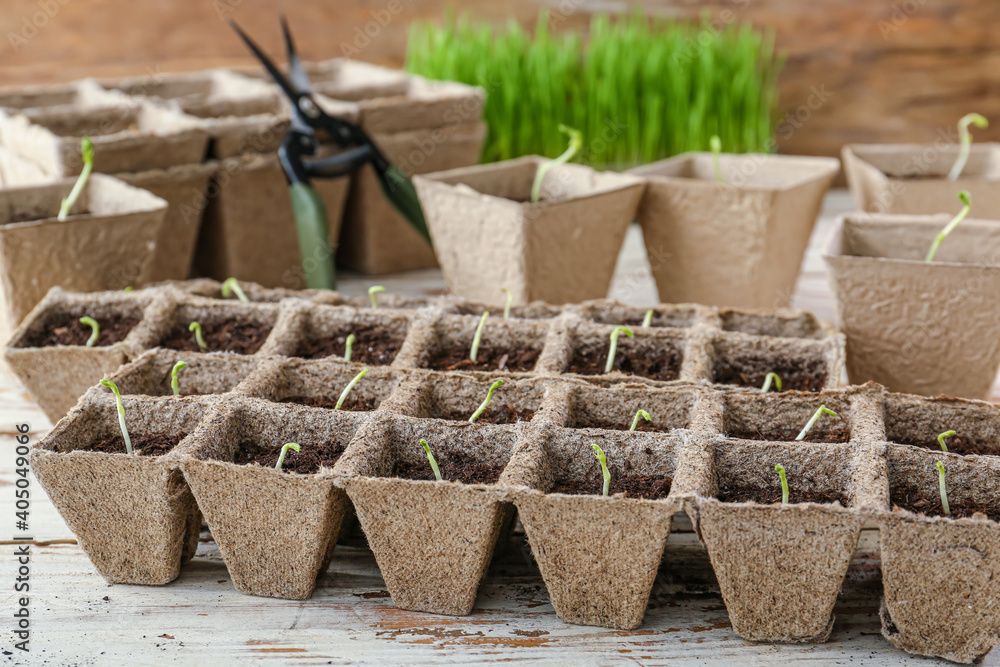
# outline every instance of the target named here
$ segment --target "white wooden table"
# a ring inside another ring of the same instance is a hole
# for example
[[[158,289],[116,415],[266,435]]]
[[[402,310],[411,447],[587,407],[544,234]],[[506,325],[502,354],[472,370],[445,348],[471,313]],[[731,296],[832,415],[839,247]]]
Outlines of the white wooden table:
[[[48,421],[16,381],[1,379],[0,390],[0,588],[5,605],[0,622],[3,658],[8,664],[57,665],[233,664],[237,661],[309,665],[334,664],[469,664],[479,662],[528,662],[539,664],[678,664],[759,665],[802,660],[817,664],[933,664],[937,661],[906,655],[881,638],[878,617],[879,575],[873,533],[865,530],[836,609],[837,619],[829,642],[818,645],[775,645],[744,642],[732,632],[704,550],[683,518],[676,523],[642,628],[629,632],[565,624],[556,617],[522,534],[497,553],[472,615],[461,619],[394,609],[370,551],[362,545],[338,547],[332,564],[311,600],[287,601],[246,596],[234,590],[215,544],[206,533],[196,556],[176,582],[164,587],[110,586],[98,576],[37,483],[32,483],[31,654],[13,650],[13,586],[17,565],[14,559],[14,423],[30,423],[32,443],[51,427]],[[793,304],[832,319],[832,305],[819,252],[834,214],[850,208],[848,195],[841,190],[828,196],[825,214],[813,238]],[[639,305],[656,303],[655,292],[638,229],[633,227],[623,248],[611,297]],[[445,288],[437,270],[383,278],[344,277],[341,291],[362,296],[370,284],[383,283],[390,292],[413,294],[439,293]],[[996,650],[986,664],[1000,665]]]

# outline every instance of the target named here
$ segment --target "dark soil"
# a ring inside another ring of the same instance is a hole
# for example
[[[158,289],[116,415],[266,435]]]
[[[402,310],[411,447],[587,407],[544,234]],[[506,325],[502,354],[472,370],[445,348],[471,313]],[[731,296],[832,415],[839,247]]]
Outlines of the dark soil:
[[[479,463],[472,453],[457,451],[436,451],[432,449],[440,470],[443,480],[459,482],[465,484],[495,484],[503,471],[503,467]],[[400,460],[396,460],[391,477],[413,480],[435,480],[432,468],[426,458],[422,458],[416,463]]]
[[[77,346],[84,346],[91,335],[91,328],[79,322],[79,318],[73,318],[64,323],[46,330],[34,332],[25,344],[25,347],[45,347],[58,345]],[[117,315],[113,315],[108,317],[96,318],[100,327],[100,333],[94,347],[104,347],[122,341],[134,327],[138,324],[139,318]]]
[[[476,423],[495,424],[511,424],[521,421],[530,421],[534,414],[534,410],[517,410],[507,406],[495,406],[491,403],[476,421]],[[458,421],[467,421],[475,410],[467,412],[452,411],[448,412],[432,412],[430,418]]]
[[[844,416],[832,417],[824,415],[805,437],[804,442],[825,443],[835,444],[850,442],[849,424]],[[730,437],[751,440],[781,442],[790,442],[795,440],[805,422],[800,426],[785,426],[778,424],[771,425],[765,432],[740,429],[732,429],[726,434]],[[842,422],[833,428],[828,424],[821,426],[823,420],[838,420]]]
[[[352,333],[356,336],[352,348],[352,361],[368,365],[387,365],[392,362],[403,343],[403,338],[395,336],[374,327],[368,327],[355,330],[339,332],[329,337],[305,341],[301,346],[296,356],[309,359],[318,359],[333,356],[343,358],[346,346],[346,338]]]
[[[893,488],[891,489],[890,502],[893,507],[897,507],[928,516],[945,516],[939,496],[929,499],[913,493]],[[993,521],[1000,521],[1000,510],[994,509],[984,504],[976,504],[970,500],[954,501],[949,497],[950,518],[969,518],[979,512]]]
[[[612,473],[611,482],[609,486],[609,495],[624,493],[626,497],[631,498],[654,500],[667,497],[673,480],[668,477],[652,475],[624,475]],[[577,481],[557,480],[549,493],[559,493],[577,495],[601,495],[603,490],[603,477],[595,477],[584,481]]]
[[[823,389],[827,376],[824,361],[817,359],[806,362],[781,358],[747,356],[717,359],[713,371],[713,381],[717,383],[760,388],[764,383],[766,375],[770,372],[776,373],[781,378],[783,391],[793,390],[814,392]]]
[[[477,363],[468,358],[470,347],[461,348],[453,346],[447,349],[438,350],[428,363],[427,368],[443,371],[486,371],[531,372],[542,350],[533,348],[518,348],[511,350],[496,350],[483,346],[478,349]]]
[[[991,443],[956,435],[946,439],[946,444],[948,448],[948,452],[963,455],[997,455],[1000,451],[1000,447]],[[893,437],[888,438],[893,442],[897,444],[909,445],[941,452],[936,435],[924,441]]]
[[[298,396],[288,397],[279,402],[286,403],[293,403],[313,407],[330,409],[334,409],[339,399],[339,395],[336,397],[320,397]],[[346,399],[340,409],[344,411],[370,411],[375,410],[378,406],[378,402],[373,398],[360,398],[352,392]]]
[[[720,486],[718,500],[728,503],[753,502],[761,504],[781,503],[782,493],[780,486],[762,488],[758,486],[736,483]],[[837,501],[846,508],[848,504],[847,495],[838,490],[830,490],[816,491],[795,487],[794,480],[789,479],[789,504],[812,502],[820,504],[830,504]],[[774,477],[777,481],[777,472]]]
[[[332,467],[343,453],[346,448],[345,444],[333,442],[329,442],[318,445],[301,445],[301,451],[297,452],[290,449],[286,454],[281,470],[304,474],[315,474],[321,466]],[[239,465],[255,464],[272,468],[276,465],[282,446],[264,445],[254,441],[243,441],[239,445],[234,462]]]
[[[659,381],[669,381],[678,379],[682,362],[682,353],[673,343],[667,342],[661,351],[637,350],[624,336],[619,339],[613,369],[622,373],[640,376]],[[566,372],[587,375],[604,375],[610,343],[605,343],[602,347],[583,350],[576,350]]]
[[[203,350],[197,345],[195,333],[188,330],[188,325],[177,326],[166,339],[161,342],[160,346],[176,350],[196,352],[228,352],[248,355],[256,353],[261,347],[271,331],[271,327],[238,320],[229,320],[217,323],[202,323],[204,341],[208,350]]]
[[[150,436],[141,436],[130,433],[133,450],[137,455],[153,457],[161,456],[171,451],[187,434]],[[119,454],[126,454],[125,439],[119,434],[112,436],[106,437],[94,443],[81,451],[89,451]]]
[[[630,419],[620,422],[612,422],[591,418],[578,419],[574,424],[572,428],[593,428],[609,430],[629,430],[631,426],[632,420]],[[658,426],[655,420],[649,421],[640,418],[638,426],[635,430],[638,432],[669,432],[671,428]]]

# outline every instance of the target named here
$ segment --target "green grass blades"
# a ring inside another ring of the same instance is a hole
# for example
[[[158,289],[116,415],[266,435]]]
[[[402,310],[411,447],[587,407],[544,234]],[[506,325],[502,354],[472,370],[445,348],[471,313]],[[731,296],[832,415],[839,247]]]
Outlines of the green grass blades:
[[[580,130],[585,144],[576,161],[603,168],[618,168],[649,162],[690,150],[707,150],[712,136],[719,135],[724,152],[769,151],[773,145],[777,97],[776,84],[784,60],[776,54],[773,34],[759,32],[747,24],[711,22],[707,12],[700,21],[651,19],[636,13],[614,19],[595,14],[587,31],[565,30],[552,34],[549,13],[541,11],[533,35],[511,20],[504,28],[472,21],[468,15],[451,16],[444,25],[417,22],[411,26],[406,65],[409,71],[435,79],[455,80],[484,87],[488,93],[484,114],[489,130],[481,158],[485,163],[530,154],[556,156],[566,148],[558,127],[561,122]]]

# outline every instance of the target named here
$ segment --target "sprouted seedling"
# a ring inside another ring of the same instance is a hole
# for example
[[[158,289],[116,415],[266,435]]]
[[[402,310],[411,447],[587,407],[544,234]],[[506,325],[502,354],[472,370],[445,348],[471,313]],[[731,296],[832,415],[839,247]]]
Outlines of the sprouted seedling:
[[[648,422],[652,420],[648,412],[640,408],[635,415],[630,428],[629,431],[635,431],[638,427],[640,418],[642,418]]]
[[[94,151],[93,143],[89,137],[83,136],[81,140],[81,150],[83,162],[83,167],[81,172],[68,197],[62,200],[61,206],[57,218],[60,221],[66,220],[72,208],[75,204],[83,190],[93,169]]]
[[[721,140],[717,135],[713,135],[710,139],[710,146],[712,154],[712,158],[713,170],[716,182],[720,185],[724,183],[720,165],[720,154],[722,149]]]
[[[961,191],[958,196],[962,202],[963,206],[960,212],[938,233],[925,259],[925,263],[932,262],[941,244],[946,238],[968,215],[971,209],[970,193],[967,191]]]
[[[782,492],[782,504],[786,506],[789,502],[789,487],[787,481],[785,467],[781,464],[775,464],[775,470],[779,475]]]
[[[178,375],[180,371],[187,367],[187,361],[177,361],[172,368],[170,376],[171,377],[170,384],[173,394],[174,395],[180,395],[179,382]]]
[[[344,360],[349,362],[352,358],[353,345],[356,339],[356,335],[352,333],[347,336],[345,343],[345,347]]]
[[[473,362],[477,362],[477,359],[483,330],[487,319],[489,315],[489,311],[484,311],[482,315],[479,323],[475,331],[470,352],[470,358]]]
[[[468,421],[473,424],[478,419],[486,409],[496,389],[503,385],[503,379],[498,379],[493,383],[489,389],[485,399],[471,416]]]
[[[937,436],[937,442],[939,443],[940,447],[943,452],[948,453],[948,448],[945,439],[956,435],[956,431],[952,430],[949,430],[942,433]]]
[[[968,160],[971,151],[972,137],[968,127],[972,124],[975,124],[977,128],[984,129],[988,127],[988,122],[986,118],[979,114],[975,113],[971,113],[962,117],[958,123],[958,127],[960,138],[960,144],[959,155],[948,176],[948,180],[956,181],[960,176]]]
[[[654,309],[648,309],[645,314],[641,324],[642,327],[647,328],[651,326],[654,313]]]
[[[189,331],[193,331],[195,334],[195,339],[199,348],[205,350],[207,349],[207,345],[204,340],[202,328],[199,322],[193,320],[189,325]]]
[[[282,469],[283,464],[288,451],[290,449],[300,453],[302,447],[297,443],[286,443],[281,449],[275,467],[278,470]]]
[[[827,408],[823,405],[821,405],[796,437],[796,441],[802,441],[820,418],[824,414],[836,417],[837,413]]]
[[[419,441],[424,450],[436,480],[441,482],[443,479],[440,470],[435,458],[432,453],[428,443],[425,439],[420,439]]]
[[[125,416],[125,412],[120,392],[116,384],[108,379],[103,379],[99,382],[104,386],[112,390],[115,396],[116,402],[120,429],[123,437],[127,454],[132,454],[133,450],[130,437],[126,427]]]
[[[85,345],[87,347],[94,347],[97,342],[100,335],[100,327],[98,322],[94,319],[88,316],[80,317],[80,323],[90,327],[91,329],[91,333]]]
[[[501,288],[501,290],[506,296],[506,301],[504,309],[503,317],[506,321],[510,316],[510,312],[514,298],[512,293],[509,289],[505,288]]]
[[[221,293],[224,298],[228,298],[233,292],[240,302],[249,302],[249,299],[243,291],[238,281],[235,277],[231,277],[225,280],[221,288]]]
[[[942,506],[943,515],[951,515],[950,508],[947,496],[946,477],[945,465],[939,460],[936,465],[938,471],[939,481],[939,488]]]
[[[371,286],[368,290],[368,295],[370,300],[371,306],[374,309],[378,307],[377,299],[376,294],[385,292],[386,290],[384,286],[377,285]]]
[[[610,343],[608,356],[605,368],[605,373],[610,373],[613,367],[615,357],[617,350],[618,339],[620,334],[624,333],[629,337],[635,336],[631,330],[624,326],[617,326],[610,335]]]
[[[127,293],[129,292],[133,292],[134,290],[135,289],[131,286],[126,286],[123,291]]]
[[[334,409],[339,410],[342,406],[350,392],[358,382],[365,377],[368,372],[369,368],[364,368],[349,382],[339,397]]]
[[[764,383],[761,389],[762,393],[767,393],[773,384],[778,392],[782,391],[782,382],[780,377],[775,372],[769,372],[765,377]]]
[[[582,147],[583,137],[581,132],[563,124],[558,125],[559,131],[568,136],[570,140],[568,148],[561,155],[556,158],[539,165],[537,169],[531,192],[531,202],[536,203],[540,200],[541,189],[545,176],[550,169],[568,162]]]
[[[609,488],[611,477],[611,475],[607,465],[605,452],[596,443],[592,443],[591,446],[593,448],[595,455],[599,462],[602,470],[603,480],[603,485],[602,496],[609,496]]]

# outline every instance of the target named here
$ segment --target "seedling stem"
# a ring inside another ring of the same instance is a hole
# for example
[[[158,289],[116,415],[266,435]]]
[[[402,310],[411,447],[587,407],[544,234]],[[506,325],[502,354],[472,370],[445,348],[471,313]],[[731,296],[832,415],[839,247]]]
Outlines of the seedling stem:
[[[579,151],[582,146],[583,140],[582,133],[561,123],[558,127],[559,131],[569,136],[570,139],[568,148],[561,155],[538,166],[531,192],[531,203],[537,203],[540,198],[541,189],[545,176],[550,169],[567,162]]]
[[[249,299],[243,291],[238,281],[235,277],[230,277],[224,281],[221,289],[221,293],[224,298],[228,298],[231,292],[235,294],[240,302],[249,302]]]
[[[170,384],[172,389],[173,395],[180,395],[178,375],[179,371],[187,367],[187,362],[182,360],[175,363],[171,371],[171,379]]]
[[[775,470],[779,475],[782,491],[782,504],[786,506],[789,502],[789,487],[787,481],[785,469],[782,464],[775,464]]]
[[[93,169],[94,151],[93,144],[89,137],[83,136],[81,140],[81,150],[83,162],[83,168],[75,184],[68,197],[62,200],[61,207],[57,217],[59,221],[66,220],[70,212],[83,190]]]
[[[782,391],[782,382],[779,376],[773,372],[769,372],[766,376],[761,390],[763,393],[767,393],[773,383],[777,391]]]
[[[470,358],[473,362],[477,362],[478,353],[481,341],[482,333],[487,319],[489,315],[489,311],[484,311],[475,332],[470,352]]]
[[[207,346],[204,340],[203,335],[201,324],[196,321],[194,321],[189,324],[189,331],[193,331],[195,335],[196,342],[199,348],[203,350],[207,350]]]
[[[820,418],[824,414],[836,417],[837,413],[827,408],[822,404],[813,415],[801,431],[796,438],[796,441],[802,441]]]
[[[651,326],[654,313],[654,309],[648,309],[645,314],[641,324],[642,327],[647,328]]]
[[[609,488],[611,477],[608,467],[607,468],[606,456],[603,450],[596,443],[592,443],[591,445],[600,464],[602,470],[603,480],[603,485],[602,496],[609,496]]]
[[[952,430],[949,430],[942,433],[937,436],[937,442],[939,443],[940,447],[943,452],[948,453],[948,448],[945,439],[956,435],[956,431]]]
[[[87,348],[92,347],[96,344],[100,334],[100,327],[98,322],[94,319],[88,316],[85,316],[80,318],[79,322],[91,328],[91,333],[85,345]]]
[[[950,508],[947,496],[946,477],[945,465],[939,460],[936,464],[939,477],[939,488],[942,505],[943,515],[951,515]]]
[[[971,151],[972,138],[969,128],[970,124],[975,124],[978,128],[983,129],[988,127],[988,120],[980,114],[975,113],[971,113],[962,117],[958,123],[958,128],[960,136],[960,146],[959,155],[948,176],[949,180],[956,181],[960,176],[966,164]]]
[[[380,285],[371,286],[368,290],[368,294],[371,302],[371,307],[374,309],[378,307],[377,301],[376,294],[381,293],[386,291],[385,287]]]
[[[488,391],[486,398],[468,420],[470,423],[474,423],[486,409],[496,389],[503,385],[503,379],[497,379],[491,386]]]
[[[438,465],[435,458],[432,453],[428,443],[425,439],[420,439],[419,441],[424,450],[435,477],[437,481],[443,481],[443,479]]]
[[[347,336],[345,343],[344,361],[351,361],[352,355],[353,345],[356,339],[356,335],[352,333]]]
[[[712,153],[713,168],[715,179],[718,184],[723,185],[724,181],[722,174],[720,165],[721,141],[717,135],[713,135],[710,139],[710,146]]]
[[[971,209],[970,193],[967,191],[961,191],[958,196],[963,203],[963,207],[959,213],[938,233],[925,259],[925,263],[932,262],[941,244],[945,239],[968,215]]]
[[[646,422],[651,421],[651,418],[648,412],[640,408],[635,415],[629,430],[634,432],[638,427],[640,418],[643,418]]]
[[[617,350],[618,339],[620,334],[624,333],[630,338],[634,336],[633,332],[628,328],[624,326],[618,326],[610,333],[610,343],[608,356],[605,368],[605,373],[610,373],[613,367],[615,357]]]
[[[369,369],[368,368],[364,368],[353,378],[345,388],[340,396],[334,409],[339,410],[342,406],[350,392],[354,387],[367,373]]]
[[[278,470],[282,469],[285,458],[289,449],[299,452],[302,449],[298,443],[286,443],[281,449],[275,467]]]
[[[120,392],[116,384],[108,379],[103,379],[99,382],[104,386],[111,389],[115,396],[116,402],[120,429],[124,440],[127,454],[132,454],[133,450],[130,437],[126,427],[125,416],[125,412]]]
[[[506,288],[501,288],[501,291],[506,294],[506,301],[504,309],[503,317],[506,321],[510,316],[510,312],[514,298],[512,292]]]

